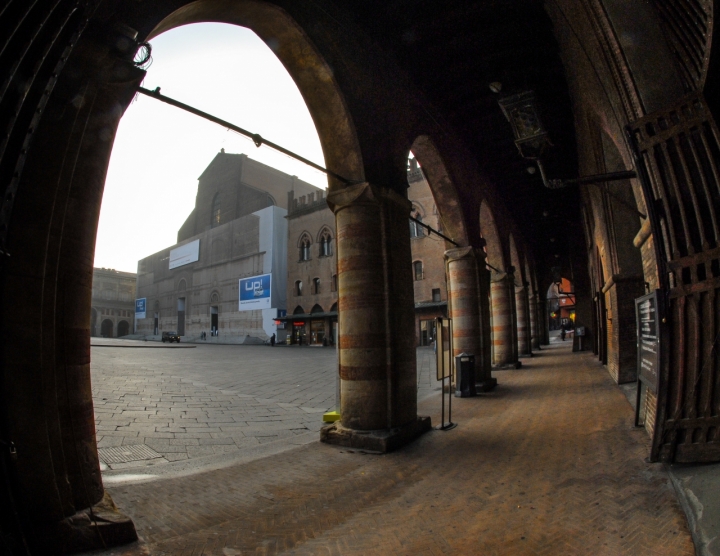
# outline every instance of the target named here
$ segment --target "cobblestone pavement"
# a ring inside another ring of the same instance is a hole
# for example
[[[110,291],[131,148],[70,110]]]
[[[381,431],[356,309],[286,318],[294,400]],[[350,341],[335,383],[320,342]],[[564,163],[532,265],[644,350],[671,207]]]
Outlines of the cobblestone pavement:
[[[398,452],[382,456],[368,455],[315,442],[261,459],[183,477],[114,486],[108,489],[118,506],[133,518],[143,542],[102,553],[108,555],[320,555],[527,555],[692,555],[694,550],[684,517],[663,465],[645,463],[649,438],[644,430],[633,427],[633,413],[625,397],[590,354],[571,354],[568,345],[556,344],[525,361],[521,370],[495,372],[500,384],[494,392],[479,397],[453,400],[455,430],[433,431]],[[438,423],[439,394],[422,401],[421,409]]]
[[[130,347],[111,347],[112,342],[105,341],[106,346],[93,346],[92,351],[92,379],[98,446],[103,467],[118,470],[151,466],[176,461],[238,452],[264,444],[291,439],[296,436],[320,431],[323,413],[335,407],[336,350],[326,348],[225,345],[199,345],[194,349],[179,349],[179,344],[160,349],[134,349]],[[419,397],[425,397],[437,389],[433,352],[427,348],[418,350]],[[155,452],[154,457],[144,448],[134,455],[129,448],[115,451],[111,448],[147,446]],[[127,342],[129,346],[143,343]]]

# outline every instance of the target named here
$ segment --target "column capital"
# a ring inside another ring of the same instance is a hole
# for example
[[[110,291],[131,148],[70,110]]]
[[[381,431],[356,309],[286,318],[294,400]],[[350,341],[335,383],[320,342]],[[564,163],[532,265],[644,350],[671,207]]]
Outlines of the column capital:
[[[491,277],[491,282],[494,283],[502,281],[507,279],[511,276],[509,273],[500,271],[492,270],[490,271]]]
[[[373,185],[368,182],[348,186],[344,188],[329,192],[327,196],[327,203],[331,210],[336,214],[343,209],[353,206],[364,205],[377,205],[389,202],[396,205],[401,209],[406,210],[409,216],[412,204],[408,199],[403,197],[394,191],[389,189]]]
[[[477,258],[475,250],[471,245],[466,247],[462,247],[454,248],[446,250],[444,254],[445,258],[448,262],[464,259],[472,259],[476,260]]]

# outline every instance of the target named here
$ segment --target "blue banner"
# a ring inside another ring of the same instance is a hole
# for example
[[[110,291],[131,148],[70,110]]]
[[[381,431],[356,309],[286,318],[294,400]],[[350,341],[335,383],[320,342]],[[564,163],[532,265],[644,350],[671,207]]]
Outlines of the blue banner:
[[[146,298],[139,298],[141,299],[136,299],[135,314],[135,319],[142,319],[146,318]]]
[[[266,274],[247,278],[239,279],[239,311],[262,309],[271,308],[271,274]]]

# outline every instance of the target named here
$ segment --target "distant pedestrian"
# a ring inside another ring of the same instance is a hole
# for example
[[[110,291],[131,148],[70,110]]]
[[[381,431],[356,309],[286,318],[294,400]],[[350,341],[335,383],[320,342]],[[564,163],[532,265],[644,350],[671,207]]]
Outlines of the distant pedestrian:
[[[274,346],[276,342],[276,335],[273,333],[270,338],[270,343],[271,347],[275,347]]]
[[[561,326],[561,340],[564,341],[565,341],[566,335],[566,324],[563,322]]]

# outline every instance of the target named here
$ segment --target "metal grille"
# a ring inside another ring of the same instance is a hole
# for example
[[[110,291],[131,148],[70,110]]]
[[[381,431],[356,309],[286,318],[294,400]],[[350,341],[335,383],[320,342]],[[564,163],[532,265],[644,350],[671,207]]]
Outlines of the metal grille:
[[[658,391],[657,417],[651,458],[656,460],[684,462],[720,460],[720,360],[717,343],[720,336],[720,257],[718,216],[720,212],[720,135],[701,93],[696,93],[685,98],[672,108],[649,115],[631,125],[630,129],[641,171],[645,176],[645,193],[650,209],[662,288],[666,292],[667,319],[661,341],[664,345]]]
[[[133,461],[137,461],[155,459],[163,456],[142,443],[138,445],[133,445],[116,447],[102,448],[98,449],[99,459],[105,463],[110,464],[125,463]]]
[[[702,90],[707,71],[712,33],[713,0],[655,0],[655,4],[661,17],[672,48],[676,57],[683,79],[688,90]]]

